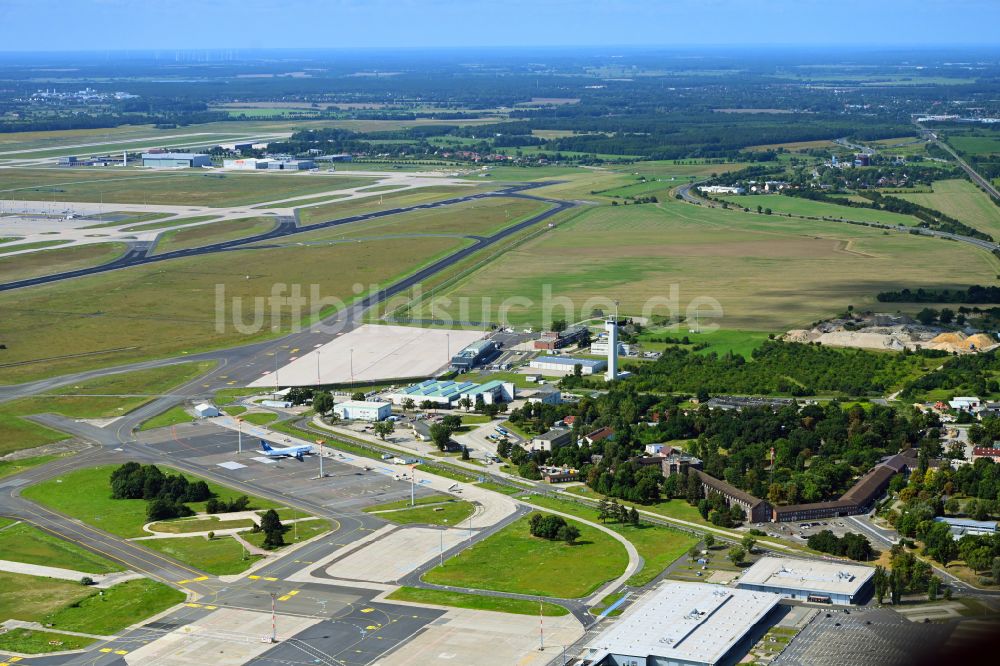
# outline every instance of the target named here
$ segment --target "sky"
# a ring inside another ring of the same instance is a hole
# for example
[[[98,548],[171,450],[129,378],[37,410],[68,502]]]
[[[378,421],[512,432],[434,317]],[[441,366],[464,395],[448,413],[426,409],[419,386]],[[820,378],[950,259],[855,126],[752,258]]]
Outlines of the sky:
[[[168,49],[555,46],[825,45],[892,46],[999,45],[1000,41],[1000,0],[0,0],[0,51],[102,50],[155,48]]]

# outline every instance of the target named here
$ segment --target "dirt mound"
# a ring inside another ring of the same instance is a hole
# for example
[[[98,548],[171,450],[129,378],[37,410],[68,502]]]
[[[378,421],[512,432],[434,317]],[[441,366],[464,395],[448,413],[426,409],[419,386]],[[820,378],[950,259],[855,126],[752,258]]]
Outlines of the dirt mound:
[[[981,351],[997,344],[989,335],[980,333],[968,336],[960,332],[946,332],[938,335],[929,341],[929,346],[934,349],[944,350],[950,352],[958,352]]]

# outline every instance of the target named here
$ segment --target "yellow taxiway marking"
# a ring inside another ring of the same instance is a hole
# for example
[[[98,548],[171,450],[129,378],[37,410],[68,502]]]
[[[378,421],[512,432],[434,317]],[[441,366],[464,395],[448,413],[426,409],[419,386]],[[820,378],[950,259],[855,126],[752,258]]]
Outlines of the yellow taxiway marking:
[[[370,613],[374,611],[376,609],[372,608],[367,608],[363,609],[359,612],[366,613]]]
[[[248,579],[253,580],[259,580],[260,578],[260,576],[256,575],[252,575],[248,576]]]
[[[365,628],[368,630],[377,630],[382,625],[369,625]]]
[[[114,653],[118,655],[124,655],[128,653],[128,651],[124,650],[115,650]]]
[[[288,591],[288,596],[294,596],[298,594],[299,592],[299,590],[293,590],[289,592]]]
[[[227,385],[233,385],[237,382],[233,381],[229,381],[228,380]]]
[[[201,608],[202,606],[201,604],[193,603],[186,603],[185,606],[192,608]]]
[[[108,653],[112,652],[112,649],[110,648],[101,648],[99,651],[103,653]]]
[[[217,606],[207,605],[203,607],[208,610],[213,610],[217,609]]]
[[[286,601],[290,599],[291,597],[288,595],[284,595],[280,597],[277,599],[280,601]]]
[[[295,348],[289,351],[291,352],[288,353],[295,353],[301,350],[299,348]]]
[[[191,582],[191,580],[187,579],[179,581],[178,582],[179,585],[183,585]]]
[[[268,581],[276,581],[279,579],[275,577],[263,577],[263,580]]]
[[[203,576],[192,579],[192,581],[197,582],[208,580],[209,576]]]

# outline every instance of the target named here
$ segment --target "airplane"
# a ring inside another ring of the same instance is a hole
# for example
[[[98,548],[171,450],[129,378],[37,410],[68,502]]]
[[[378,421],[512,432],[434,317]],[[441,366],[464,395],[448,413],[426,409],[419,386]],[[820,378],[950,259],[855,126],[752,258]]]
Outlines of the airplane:
[[[281,448],[274,448],[267,442],[261,439],[260,442],[262,451],[266,457],[293,457],[301,462],[304,460],[304,455],[312,454],[314,446],[310,445],[293,446]]]

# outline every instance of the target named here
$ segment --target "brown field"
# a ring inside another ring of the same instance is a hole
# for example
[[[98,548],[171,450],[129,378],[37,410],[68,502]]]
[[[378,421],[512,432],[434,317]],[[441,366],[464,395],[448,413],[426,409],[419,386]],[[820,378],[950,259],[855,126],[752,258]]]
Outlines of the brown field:
[[[790,142],[785,143],[765,144],[745,147],[745,150],[754,151],[761,151],[774,150],[782,148],[790,152],[795,152],[800,150],[817,149],[831,149],[837,147],[836,143],[830,140],[816,140],[812,141]]]

